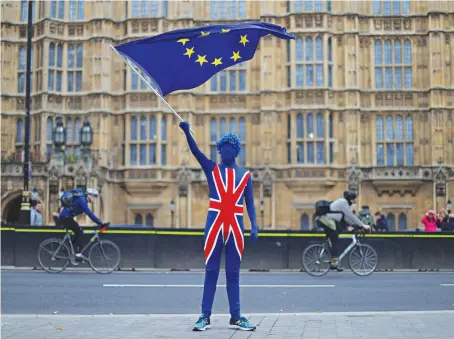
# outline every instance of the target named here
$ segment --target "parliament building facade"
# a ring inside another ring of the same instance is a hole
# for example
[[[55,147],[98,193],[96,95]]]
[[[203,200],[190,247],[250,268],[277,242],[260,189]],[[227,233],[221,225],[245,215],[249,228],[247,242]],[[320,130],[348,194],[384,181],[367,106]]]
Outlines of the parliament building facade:
[[[335,200],[347,187],[359,192],[356,210],[367,204],[372,213],[379,211],[387,216],[392,230],[421,228],[421,217],[427,210],[444,208],[454,198],[454,2],[394,0],[354,1],[307,0],[303,1],[186,1],[102,1],[60,0],[55,1],[35,1],[33,14],[31,106],[31,184],[43,205],[44,224],[53,224],[52,216],[58,209],[59,192],[79,186],[97,187],[102,197],[91,207],[101,218],[116,224],[143,224],[158,227],[195,228],[204,227],[208,204],[208,188],[203,172],[189,150],[177,118],[146,84],[109,46],[177,29],[219,23],[262,21],[284,26],[296,38],[287,42],[271,36],[262,37],[253,59],[224,70],[196,89],[172,93],[165,98],[182,117],[190,122],[200,149],[210,158],[220,160],[214,144],[225,132],[234,132],[241,138],[243,150],[237,161],[252,172],[259,229],[312,229],[314,204],[319,199]],[[22,162],[24,155],[27,3],[23,1],[2,1],[1,48],[2,50],[1,162],[2,221],[16,222],[23,188]],[[80,142],[79,129],[88,120],[93,131],[93,141],[88,158]],[[58,119],[66,128],[66,144],[62,152],[55,148],[52,137]],[[91,225],[91,220],[79,217],[81,224]],[[251,227],[245,209],[245,226]]]

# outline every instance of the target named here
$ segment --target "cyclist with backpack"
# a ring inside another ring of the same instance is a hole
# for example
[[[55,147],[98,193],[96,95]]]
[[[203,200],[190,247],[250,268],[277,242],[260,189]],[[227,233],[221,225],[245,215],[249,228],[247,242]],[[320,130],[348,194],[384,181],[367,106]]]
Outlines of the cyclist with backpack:
[[[356,193],[350,189],[343,192],[343,197],[331,202],[324,200],[317,201],[315,206],[318,226],[324,229],[326,235],[329,239],[330,245],[330,251],[332,256],[331,267],[329,268],[339,271],[343,271],[338,262],[339,251],[338,246],[339,234],[345,231],[347,225],[353,225],[370,231],[370,226],[364,224],[352,211],[350,207],[355,201],[356,197]]]
[[[74,243],[76,246],[76,258],[82,258],[82,254],[78,252],[83,248],[82,240],[83,230],[73,218],[85,212],[89,216],[92,221],[101,226],[106,224],[101,221],[88,207],[88,203],[99,196],[99,192],[95,189],[89,188],[85,191],[79,188],[76,189],[68,191],[63,193],[60,199],[63,208],[61,210],[59,216],[59,221],[61,226],[74,232]]]

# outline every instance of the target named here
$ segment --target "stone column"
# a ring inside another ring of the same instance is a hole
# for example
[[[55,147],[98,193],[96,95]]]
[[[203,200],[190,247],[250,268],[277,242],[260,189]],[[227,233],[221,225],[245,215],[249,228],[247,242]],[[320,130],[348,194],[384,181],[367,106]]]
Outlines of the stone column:
[[[53,213],[59,212],[59,203],[60,181],[59,179],[60,173],[56,167],[52,166],[49,170],[48,181],[48,209],[47,218],[50,223],[53,223],[53,219],[52,217]]]
[[[275,228],[275,197],[274,190],[275,174],[274,170],[273,170],[268,167],[266,167],[263,173],[261,185],[263,189],[263,193],[264,201],[267,197],[270,200],[271,204],[271,214],[269,218],[272,230],[273,229]],[[267,219],[266,217],[265,220]]]
[[[348,189],[353,190],[357,193],[357,198],[356,203],[358,210],[361,206],[361,197],[360,193],[361,179],[361,170],[355,166],[351,166],[347,171],[348,185]]]
[[[176,206],[176,224],[177,228],[184,226],[189,229],[190,223],[190,204],[191,200],[190,199],[191,191],[190,193],[191,179],[192,173],[190,169],[184,167],[179,170],[177,174],[178,184],[178,196]]]
[[[434,209],[436,210],[440,208],[444,208],[446,204],[447,178],[448,176],[443,163],[441,163],[438,169],[434,171],[434,177],[433,175],[434,185]]]

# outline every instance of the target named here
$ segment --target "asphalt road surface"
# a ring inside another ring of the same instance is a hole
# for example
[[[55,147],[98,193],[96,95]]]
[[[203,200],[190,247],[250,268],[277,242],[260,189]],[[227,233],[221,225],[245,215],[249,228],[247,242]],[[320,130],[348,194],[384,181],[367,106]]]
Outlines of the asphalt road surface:
[[[204,277],[203,273],[158,273],[128,272],[106,275],[84,272],[63,272],[55,275],[43,272],[1,271],[1,314],[192,314],[200,314],[200,308]],[[316,278],[303,273],[241,273],[241,297],[242,313],[249,314],[255,313],[334,312],[402,311],[454,310],[454,274],[446,273],[375,273],[368,277],[359,277],[349,272],[343,273],[331,272],[325,276]],[[213,310],[213,314],[227,314],[229,310],[225,284],[225,273],[221,270]]]

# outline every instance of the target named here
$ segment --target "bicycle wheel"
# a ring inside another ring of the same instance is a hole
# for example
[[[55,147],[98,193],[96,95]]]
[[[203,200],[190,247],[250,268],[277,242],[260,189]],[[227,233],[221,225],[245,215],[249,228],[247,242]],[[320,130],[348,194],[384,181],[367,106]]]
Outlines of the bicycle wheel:
[[[321,244],[312,244],[305,248],[302,255],[302,263],[303,267],[307,273],[313,276],[320,276],[324,275],[328,272],[330,268],[331,258],[331,254],[328,248]]]
[[[99,273],[107,274],[112,272],[118,268],[120,262],[121,256],[120,250],[118,246],[113,242],[109,240],[100,240],[91,247],[88,254],[89,263],[93,270]]]
[[[351,251],[349,257],[349,265],[352,270],[356,275],[361,276],[367,276],[373,273],[377,267],[378,261],[378,255],[375,249],[371,246],[367,244],[357,244]]]
[[[43,270],[50,273],[58,273],[64,270],[68,265],[70,261],[70,252],[68,247],[61,239],[55,238],[51,238],[42,242],[39,246],[37,255],[39,263]]]

